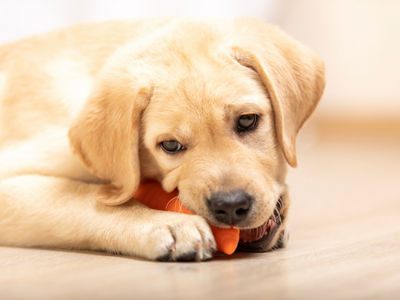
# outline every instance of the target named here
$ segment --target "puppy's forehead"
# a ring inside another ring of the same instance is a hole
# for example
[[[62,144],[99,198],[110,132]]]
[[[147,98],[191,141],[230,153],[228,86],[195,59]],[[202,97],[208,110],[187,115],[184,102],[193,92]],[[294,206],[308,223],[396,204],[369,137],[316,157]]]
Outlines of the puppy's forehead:
[[[212,126],[213,130],[217,130],[219,126],[226,129],[226,122],[243,112],[267,113],[270,109],[270,104],[266,90],[254,72],[220,56],[217,60],[215,55],[210,59],[205,55],[195,57],[188,55],[189,65],[171,64],[168,72],[160,71],[154,83],[153,95],[144,115],[144,123],[146,127],[146,133],[155,136],[168,133],[174,134],[178,132],[180,136],[193,134],[200,130],[205,130]]]
[[[174,107],[176,106],[185,111],[189,112],[193,111],[199,113],[214,110],[222,109],[226,106],[243,106],[247,104],[259,105],[262,109],[268,109],[269,105],[268,96],[267,92],[259,79],[255,74],[241,67],[226,65],[215,64],[205,61],[201,67],[190,70],[178,70],[174,73],[161,79],[155,83],[151,105],[156,111],[164,110],[168,113],[175,111]]]
[[[227,87],[225,92],[217,91],[222,87],[216,87],[214,91],[207,93],[203,91],[189,90],[185,90],[182,85],[168,92],[164,91],[154,94],[146,113],[150,118],[158,123],[164,123],[165,126],[171,126],[171,124],[184,123],[188,124],[222,121],[229,119],[241,113],[251,112],[261,114],[268,113],[271,109],[270,103],[265,93],[259,90],[254,89],[252,92],[248,91],[239,91],[237,86]]]

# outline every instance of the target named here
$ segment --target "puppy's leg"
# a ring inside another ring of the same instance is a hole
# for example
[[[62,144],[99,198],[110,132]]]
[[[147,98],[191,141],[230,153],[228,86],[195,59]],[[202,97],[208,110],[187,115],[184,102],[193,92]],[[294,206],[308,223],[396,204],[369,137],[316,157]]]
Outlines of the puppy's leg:
[[[95,249],[121,253],[128,255],[136,255],[150,259],[169,260],[204,260],[210,258],[215,248],[215,242],[209,226],[202,217],[176,213],[152,210],[133,200],[123,206],[115,207],[108,207],[96,202],[95,197],[101,186],[63,178],[34,175],[22,175],[2,180],[0,184],[0,245],[55,247],[82,249]]]

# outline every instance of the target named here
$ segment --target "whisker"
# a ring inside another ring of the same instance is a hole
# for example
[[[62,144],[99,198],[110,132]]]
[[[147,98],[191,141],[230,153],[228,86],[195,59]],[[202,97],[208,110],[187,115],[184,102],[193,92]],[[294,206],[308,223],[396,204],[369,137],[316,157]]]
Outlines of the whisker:
[[[274,213],[273,211],[272,217],[274,222],[277,223],[277,222],[275,214],[275,207],[274,209]]]
[[[278,223],[276,224],[280,224],[281,222],[280,218],[280,214],[277,208],[276,212],[277,211],[276,215]]]
[[[276,211],[276,217],[279,218],[279,222],[281,223],[282,222],[281,213],[282,205],[283,207],[282,197],[279,197],[279,198],[275,207],[274,212],[274,216]]]

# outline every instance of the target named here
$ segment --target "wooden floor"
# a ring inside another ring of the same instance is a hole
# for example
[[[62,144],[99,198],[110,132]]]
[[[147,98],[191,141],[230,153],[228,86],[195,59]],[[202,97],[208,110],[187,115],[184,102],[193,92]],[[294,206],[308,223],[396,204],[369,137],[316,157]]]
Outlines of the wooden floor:
[[[237,254],[231,257],[220,257],[204,263],[157,263],[99,253],[30,249],[0,248],[0,299],[214,299],[400,299],[400,138],[362,137],[339,137],[321,140],[304,135],[299,148],[299,168],[291,171],[289,178],[293,205],[291,213],[290,242],[287,248],[276,252],[257,254]]]

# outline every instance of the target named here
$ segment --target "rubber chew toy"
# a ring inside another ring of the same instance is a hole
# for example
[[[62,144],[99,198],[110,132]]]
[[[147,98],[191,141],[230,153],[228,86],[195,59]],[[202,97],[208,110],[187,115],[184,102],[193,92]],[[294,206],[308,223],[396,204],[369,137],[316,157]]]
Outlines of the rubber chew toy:
[[[139,188],[135,194],[134,198],[143,204],[153,209],[171,211],[189,214],[194,214],[194,213],[186,209],[179,200],[177,191],[170,193],[164,191],[159,183],[154,181],[148,181],[140,184]],[[230,255],[234,253],[239,242],[240,230],[237,228],[221,228],[210,225],[213,234],[217,245],[217,250],[228,255]]]

